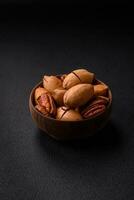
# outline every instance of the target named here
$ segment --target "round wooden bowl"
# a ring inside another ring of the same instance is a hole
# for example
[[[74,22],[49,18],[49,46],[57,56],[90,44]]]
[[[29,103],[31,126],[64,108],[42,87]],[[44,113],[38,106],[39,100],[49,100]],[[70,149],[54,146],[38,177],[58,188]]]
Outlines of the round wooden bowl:
[[[42,82],[39,82],[32,90],[29,99],[29,106],[32,118],[40,129],[42,130],[50,136],[55,139],[60,140],[65,140],[76,139],[85,138],[94,134],[104,127],[108,120],[111,112],[112,102],[112,94],[109,88],[108,95],[108,96],[110,100],[104,113],[101,114],[95,117],[89,119],[85,119],[77,121],[63,121],[48,117],[45,116],[41,113],[35,108],[34,95],[35,89],[40,86],[42,86]],[[102,83],[104,83],[98,80],[97,81],[97,82]]]

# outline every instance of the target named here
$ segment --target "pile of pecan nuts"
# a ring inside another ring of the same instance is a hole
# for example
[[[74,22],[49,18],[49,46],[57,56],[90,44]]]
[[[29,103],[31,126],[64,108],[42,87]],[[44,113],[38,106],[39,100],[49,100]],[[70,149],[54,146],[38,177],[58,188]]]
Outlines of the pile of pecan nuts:
[[[103,83],[96,81],[94,73],[89,72],[85,69],[77,69],[68,74],[66,74],[59,76],[49,76],[45,75],[43,78],[43,83],[42,87],[35,88],[34,99],[35,97],[35,108],[45,116],[54,118],[59,120],[72,121],[87,119],[94,117],[104,112],[109,102],[108,93],[108,86]]]

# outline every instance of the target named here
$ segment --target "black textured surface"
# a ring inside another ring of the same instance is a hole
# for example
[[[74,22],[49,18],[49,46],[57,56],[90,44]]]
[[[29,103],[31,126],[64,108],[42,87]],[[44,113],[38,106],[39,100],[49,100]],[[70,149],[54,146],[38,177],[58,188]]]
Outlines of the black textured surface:
[[[27,20],[18,19],[14,16],[5,20],[1,21],[0,30],[0,92],[1,90],[0,107],[0,199],[3,200],[64,200],[86,200],[90,199],[95,200],[133,200],[134,192],[134,136],[133,132],[134,128],[134,83],[133,79],[134,53],[134,43],[132,18],[127,17],[126,22],[124,14],[124,22],[120,17],[112,19],[112,15],[107,21],[106,16],[95,15],[96,17],[93,21],[87,18],[88,15],[82,18],[79,14],[79,20],[74,17],[73,19],[65,17],[65,22],[59,14],[56,19],[48,18],[44,20],[39,18],[35,21]],[[31,88],[42,78],[43,73],[50,74],[65,73],[79,67],[84,67],[96,73],[98,78],[107,83],[111,88],[114,97],[113,110],[109,124],[95,137],[85,141],[69,142],[57,142],[47,136],[37,129],[30,116],[28,106],[28,100]]]

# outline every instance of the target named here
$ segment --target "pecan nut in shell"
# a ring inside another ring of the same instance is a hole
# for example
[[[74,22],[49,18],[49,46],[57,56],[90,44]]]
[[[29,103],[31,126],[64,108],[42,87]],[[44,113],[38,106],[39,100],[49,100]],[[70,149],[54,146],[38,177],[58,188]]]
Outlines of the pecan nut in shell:
[[[94,95],[96,96],[101,95],[106,96],[108,90],[108,86],[104,84],[97,84],[99,85],[94,85]]]
[[[49,92],[53,92],[55,89],[63,87],[62,86],[62,80],[58,78],[55,76],[46,76],[46,74],[43,78],[43,84],[44,88],[48,90]]]
[[[44,115],[48,117],[51,117],[49,113],[47,112],[46,108],[41,106],[39,104],[35,106],[36,109]]]
[[[38,104],[45,109],[47,113],[51,116],[55,116],[56,114],[56,109],[57,111],[56,107],[53,97],[48,93],[44,93],[46,94],[42,94],[38,99]]]
[[[57,114],[56,119],[67,121],[73,121],[82,120],[82,117],[79,112],[76,111],[64,106],[60,107],[57,109]]]
[[[60,89],[56,89],[51,93],[54,99],[57,104],[57,105],[61,106],[64,105],[63,98],[64,95],[66,91],[65,89],[59,88]]]
[[[47,93],[49,92],[44,88],[43,87],[39,87],[35,89],[34,99],[35,99],[36,104],[38,104],[38,99],[42,94]]]
[[[63,82],[63,87],[66,89],[68,89],[78,84],[85,83],[92,83],[92,82],[94,78],[94,73],[92,73],[84,69],[79,69],[75,70],[68,74],[65,78]]]
[[[81,106],[85,104],[93,97],[94,93],[94,89],[92,85],[93,84],[80,84],[76,85],[72,87],[68,90],[67,91],[64,95],[64,104],[69,107],[74,108]]]

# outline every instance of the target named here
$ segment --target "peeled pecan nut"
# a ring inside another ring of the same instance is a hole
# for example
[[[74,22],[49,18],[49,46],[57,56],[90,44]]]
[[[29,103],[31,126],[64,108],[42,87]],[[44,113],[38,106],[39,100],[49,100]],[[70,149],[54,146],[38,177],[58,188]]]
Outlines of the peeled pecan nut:
[[[79,70],[75,70],[68,74],[65,78],[63,82],[63,87],[66,89],[68,89],[78,84],[83,83],[92,83],[92,82],[94,78],[94,74],[84,69],[77,69]]]
[[[67,107],[63,106],[64,107],[59,107],[57,110],[57,114],[56,119],[68,121],[75,121],[83,119],[82,118],[82,117],[79,112],[78,112]]]
[[[53,97],[48,93],[44,93],[46,94],[42,94],[38,99],[38,103],[41,107],[45,108],[46,112],[52,116],[55,116],[56,114],[56,105],[55,105]]]
[[[40,112],[46,116],[50,117],[50,115],[46,110],[46,108],[39,105],[39,104],[34,107]]]
[[[63,87],[62,86],[62,82],[61,79],[60,79],[55,76],[47,76],[45,75],[43,79],[43,84],[44,88],[45,88],[50,92],[51,92],[56,89],[59,88]]]
[[[95,106],[91,108],[88,110],[88,109],[83,113],[82,114],[83,118],[88,119],[86,118],[94,117],[104,112],[106,108],[106,106],[104,105],[95,105]]]
[[[34,95],[35,101],[37,105],[38,103],[38,99],[42,94],[47,93],[49,92],[44,88],[42,87],[37,87],[39,88],[36,88]]]
[[[98,104],[101,105],[102,104],[107,105],[109,101],[109,98],[102,96],[97,96],[96,100],[95,98],[91,103],[90,101],[89,107],[91,107]]]
[[[108,86],[104,84],[97,84],[99,85],[94,85],[94,95],[96,96],[100,95],[105,96],[108,90]]]
[[[68,90],[67,91],[64,96],[64,104],[69,107],[75,108],[81,106],[85,104],[93,97],[94,93],[94,89],[92,85],[90,84],[80,84],[76,85],[72,87]]]
[[[98,98],[97,98],[90,103],[81,113],[81,115],[84,117],[82,118],[88,119],[86,118],[94,117],[102,113],[106,110],[106,105],[108,104],[109,100],[109,99],[102,96],[98,96]]]

